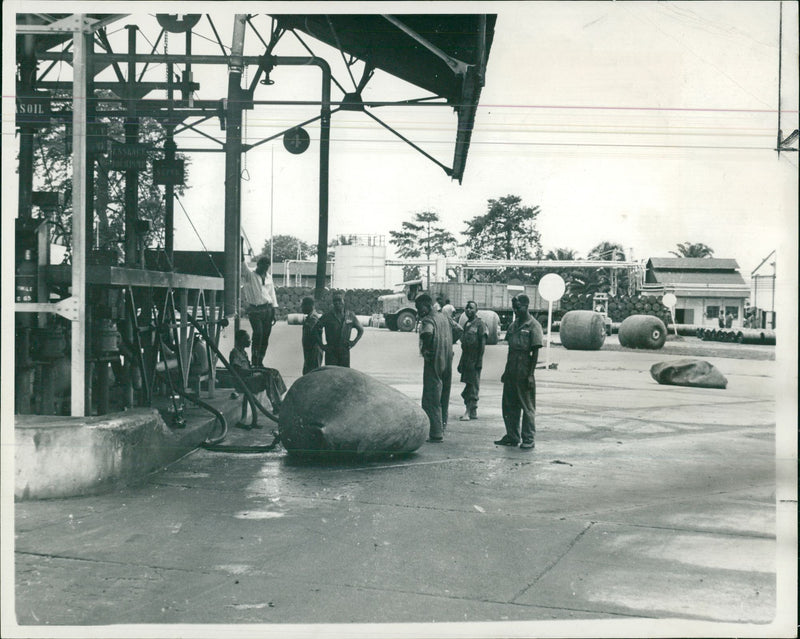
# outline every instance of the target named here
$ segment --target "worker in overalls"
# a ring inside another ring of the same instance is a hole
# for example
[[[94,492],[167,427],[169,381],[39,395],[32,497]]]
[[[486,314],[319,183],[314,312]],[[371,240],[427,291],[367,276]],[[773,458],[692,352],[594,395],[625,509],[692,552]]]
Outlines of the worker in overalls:
[[[305,316],[303,320],[301,344],[302,344],[304,362],[302,371],[303,375],[313,370],[322,366],[323,354],[321,347],[316,336],[316,325],[320,318],[320,314],[314,310],[314,299],[309,296],[305,296],[301,303],[301,311]]]
[[[477,316],[477,303],[473,301],[468,301],[465,310],[466,321],[463,327],[463,334],[461,338],[461,355],[457,369],[460,374],[460,379],[465,385],[461,395],[465,403],[466,413],[459,419],[463,421],[477,419],[477,409],[483,358],[488,335],[488,330],[482,319]]]
[[[516,317],[506,332],[506,339],[509,347],[506,366],[501,378],[503,383],[502,410],[506,433],[501,439],[493,442],[497,445],[508,446],[518,446],[522,449],[534,449],[536,391],[534,374],[538,358],[538,353],[543,344],[543,332],[541,324],[529,314],[529,299],[525,294],[512,298],[512,307]]]
[[[452,371],[453,343],[460,337],[461,329],[457,324],[441,313],[433,310],[433,303],[430,295],[424,294],[414,299],[420,321],[420,351],[424,359],[423,376],[423,389],[421,405],[429,420],[429,442],[442,442],[447,423]]]
[[[318,342],[325,355],[325,366],[335,366],[350,367],[350,352],[362,337],[364,330],[355,314],[345,308],[343,296],[340,292],[335,292],[332,297],[333,308],[321,316],[316,325],[316,334]],[[355,339],[351,340],[352,330],[356,331]],[[322,339],[323,331],[325,340]]]

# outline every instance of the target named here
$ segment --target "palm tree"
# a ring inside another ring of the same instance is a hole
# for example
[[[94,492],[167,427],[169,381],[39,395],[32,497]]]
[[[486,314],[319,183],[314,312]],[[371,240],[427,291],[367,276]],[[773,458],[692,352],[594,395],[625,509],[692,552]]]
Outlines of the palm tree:
[[[612,276],[612,270],[604,268],[591,269],[583,269],[570,283],[569,292],[585,296],[590,296],[597,292],[616,293],[614,283],[616,283],[616,289],[625,291],[628,286],[628,276],[626,272],[617,272],[616,277]],[[621,244],[608,241],[603,241],[590,250],[586,259],[590,260],[625,261],[626,257],[624,249]]]
[[[697,243],[683,242],[677,244],[677,251],[670,251],[674,256],[681,258],[701,258],[712,257],[714,253],[713,249],[703,243]]]
[[[590,250],[588,254],[588,259],[593,260],[621,261],[625,261],[625,251],[621,244],[607,241],[603,241]]]
[[[556,248],[547,252],[544,259],[549,260],[558,260],[562,261],[567,260],[574,260],[578,259],[577,251],[573,249],[563,248]]]
[[[583,270],[572,268],[561,268],[555,268],[550,271],[559,275],[564,279],[568,293],[572,293],[581,290],[584,284],[584,279]],[[544,256],[544,260],[572,261],[580,259],[576,250],[567,248],[557,248],[548,251]]]

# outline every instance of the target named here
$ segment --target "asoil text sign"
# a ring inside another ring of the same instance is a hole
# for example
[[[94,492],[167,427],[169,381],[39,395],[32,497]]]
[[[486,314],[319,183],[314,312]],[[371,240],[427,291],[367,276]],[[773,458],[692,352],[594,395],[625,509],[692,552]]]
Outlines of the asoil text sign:
[[[21,95],[18,93],[16,100],[16,125],[22,127],[36,127],[49,124],[52,113],[50,95],[46,93],[36,93],[32,95]]]

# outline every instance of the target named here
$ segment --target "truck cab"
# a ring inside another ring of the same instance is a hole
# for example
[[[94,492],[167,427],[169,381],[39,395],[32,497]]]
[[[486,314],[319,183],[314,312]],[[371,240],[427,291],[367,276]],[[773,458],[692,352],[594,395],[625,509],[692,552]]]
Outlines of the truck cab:
[[[409,332],[415,329],[417,322],[417,315],[414,300],[422,291],[422,280],[410,280],[402,283],[403,291],[396,293],[379,296],[386,327],[393,331]]]

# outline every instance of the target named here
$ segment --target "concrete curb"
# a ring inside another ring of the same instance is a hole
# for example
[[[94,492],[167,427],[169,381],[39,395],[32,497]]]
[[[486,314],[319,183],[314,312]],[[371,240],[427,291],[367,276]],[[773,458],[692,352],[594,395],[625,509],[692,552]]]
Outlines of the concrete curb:
[[[59,498],[101,493],[138,482],[149,474],[180,458],[197,447],[211,434],[215,420],[209,413],[192,408],[187,413],[187,427],[180,430],[171,429],[155,408],[140,408],[109,415],[81,418],[33,415],[15,415],[15,500]],[[231,425],[236,420],[241,401],[223,400],[214,403]]]

